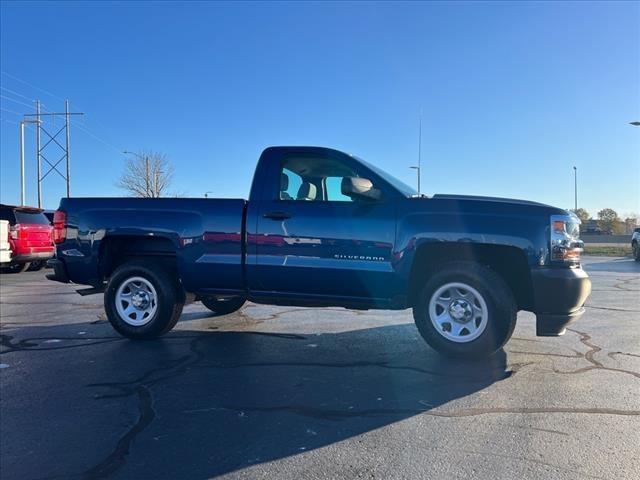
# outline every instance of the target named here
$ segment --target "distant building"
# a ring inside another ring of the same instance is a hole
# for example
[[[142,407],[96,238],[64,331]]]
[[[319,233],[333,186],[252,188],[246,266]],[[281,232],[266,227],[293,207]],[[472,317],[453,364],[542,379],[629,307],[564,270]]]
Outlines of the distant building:
[[[589,219],[588,221],[581,225],[581,233],[596,235],[602,234],[605,235],[610,235],[614,233],[610,231],[603,231],[598,224],[598,221],[595,219]],[[639,226],[636,224],[628,224],[623,221],[619,221],[618,224],[617,232],[621,232],[623,234],[632,234],[635,228]]]

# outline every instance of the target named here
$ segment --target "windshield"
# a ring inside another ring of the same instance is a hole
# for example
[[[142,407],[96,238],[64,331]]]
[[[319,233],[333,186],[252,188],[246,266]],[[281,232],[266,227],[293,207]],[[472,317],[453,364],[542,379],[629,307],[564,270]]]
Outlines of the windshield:
[[[379,176],[398,190],[404,195],[408,197],[418,195],[418,192],[413,188],[409,186],[383,170],[375,166],[356,156],[352,157],[356,159]]]

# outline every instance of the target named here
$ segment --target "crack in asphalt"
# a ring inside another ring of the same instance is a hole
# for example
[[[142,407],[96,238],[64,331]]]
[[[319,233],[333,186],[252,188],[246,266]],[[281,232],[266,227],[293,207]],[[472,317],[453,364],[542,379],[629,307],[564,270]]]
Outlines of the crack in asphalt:
[[[640,373],[631,370],[608,367],[604,365],[599,361],[594,358],[594,355],[603,350],[602,348],[591,341],[591,335],[585,332],[581,332],[574,329],[567,328],[567,330],[577,334],[581,343],[590,348],[584,355],[584,359],[590,363],[591,365],[571,371],[564,371],[553,368],[554,373],[563,374],[579,374],[594,370],[602,370],[626,374],[639,378],[640,378]]]
[[[0,346],[7,348],[0,353],[0,355],[21,351],[41,351],[60,350],[72,348],[84,347],[126,340],[124,337],[36,337],[24,339],[14,343],[11,335],[2,334],[0,337]],[[71,341],[81,341],[85,343],[80,344],[44,347],[38,347],[41,343],[52,340]]]
[[[155,417],[155,412],[153,408],[153,399],[150,391],[145,385],[138,385],[133,389],[133,393],[138,397],[138,407],[139,415],[136,422],[120,439],[111,453],[98,464],[82,473],[79,478],[88,479],[103,478],[113,474],[126,463],[126,457],[129,455],[131,446],[136,437],[149,426]]]
[[[138,409],[139,413],[137,421],[127,430],[117,443],[113,450],[99,463],[80,474],[80,478],[93,478],[111,475],[126,464],[126,458],[130,452],[130,448],[136,437],[150,425],[155,417],[155,412],[153,408],[153,397],[150,387],[160,382],[182,374],[191,366],[203,359],[203,353],[197,350],[197,343],[206,337],[198,335],[189,342],[189,354],[168,362],[164,365],[158,366],[149,370],[134,380],[126,382],[108,382],[91,384],[86,387],[98,387],[112,389],[119,393],[96,395],[94,399],[120,398],[134,396],[138,396]]]
[[[620,290],[633,292],[637,292],[638,290],[639,289],[634,289],[626,288],[622,287],[631,283],[632,282],[637,281],[640,279],[637,277],[627,279],[619,278],[614,279],[620,282],[613,285],[613,288]]]
[[[634,357],[640,358],[640,354],[629,353],[625,352],[618,351],[614,352],[610,352],[606,354],[611,358],[613,358],[617,355],[620,355]]]
[[[494,407],[461,409],[453,411],[443,411],[426,408],[386,408],[355,410],[321,409],[301,405],[297,406],[290,405],[266,407],[256,406],[223,405],[221,406],[188,411],[182,413],[197,413],[213,411],[231,411],[235,413],[245,413],[249,412],[264,413],[289,413],[310,418],[336,421],[354,418],[372,418],[393,416],[424,415],[436,417],[455,418],[473,417],[482,415],[497,414],[550,414],[555,413],[595,415],[640,416],[640,410],[627,410],[603,408],[555,407]]]
[[[560,354],[556,353],[538,352],[521,351],[513,350],[508,350],[507,349],[508,353],[517,354],[521,354],[539,356],[549,357],[570,358],[580,358],[585,357],[583,353],[570,349],[574,351],[574,355]]]
[[[507,365],[511,370],[505,370],[501,368],[489,370],[482,370],[487,376],[469,375],[457,375],[429,370],[418,367],[395,365],[391,365],[387,362],[356,361],[358,362],[327,363],[323,362],[271,362],[249,363],[226,364],[222,363],[212,364],[202,364],[194,365],[194,368],[213,369],[261,368],[268,367],[306,367],[329,368],[364,368],[368,367],[407,371],[439,377],[452,379],[452,383],[464,382],[467,383],[482,383],[489,380],[494,381],[500,381],[511,377],[525,366],[533,364],[534,362],[515,363]],[[503,376],[496,376],[491,374],[499,373]]]
[[[61,305],[78,307],[83,308],[103,308],[103,304],[74,303],[76,302],[55,302],[51,301],[41,302],[35,302],[31,301],[27,302],[14,302],[0,301],[0,305],[17,306],[21,306],[28,305],[26,306],[37,305]]]
[[[625,312],[636,313],[636,312],[640,313],[640,310],[626,309],[614,307],[605,307],[599,306],[585,305],[586,308],[602,310],[614,311]]]

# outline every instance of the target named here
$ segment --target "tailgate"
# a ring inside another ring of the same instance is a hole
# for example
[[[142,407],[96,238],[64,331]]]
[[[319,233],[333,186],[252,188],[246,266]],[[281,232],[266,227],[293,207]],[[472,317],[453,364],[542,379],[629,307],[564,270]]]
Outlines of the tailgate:
[[[27,225],[21,224],[19,230],[18,239],[24,246],[31,247],[53,247],[52,234],[52,227],[47,225]]]

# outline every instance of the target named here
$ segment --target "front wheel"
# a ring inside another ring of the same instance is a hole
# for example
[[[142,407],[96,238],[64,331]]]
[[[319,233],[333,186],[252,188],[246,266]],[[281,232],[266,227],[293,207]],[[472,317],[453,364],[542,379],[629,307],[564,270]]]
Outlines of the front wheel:
[[[149,339],[158,337],[170,331],[176,324],[181,314],[184,303],[184,296],[181,291],[176,276],[170,270],[156,264],[146,261],[132,261],[117,268],[109,280],[104,297],[104,305],[107,316],[114,329],[124,336],[133,339]]]
[[[512,293],[500,276],[485,266],[472,262],[452,262],[441,267],[440,271],[427,280],[421,291],[413,310],[415,322],[421,335],[430,346],[445,356],[469,358],[489,356],[502,347],[511,336],[515,327],[517,308]]]
[[[217,299],[214,297],[203,297],[201,301],[203,305],[217,315],[225,315],[239,310],[244,304],[246,300],[245,297],[232,297],[228,299]]]
[[[633,255],[636,262],[640,262],[640,244],[637,243],[639,242],[635,242],[632,247],[633,251]]]

